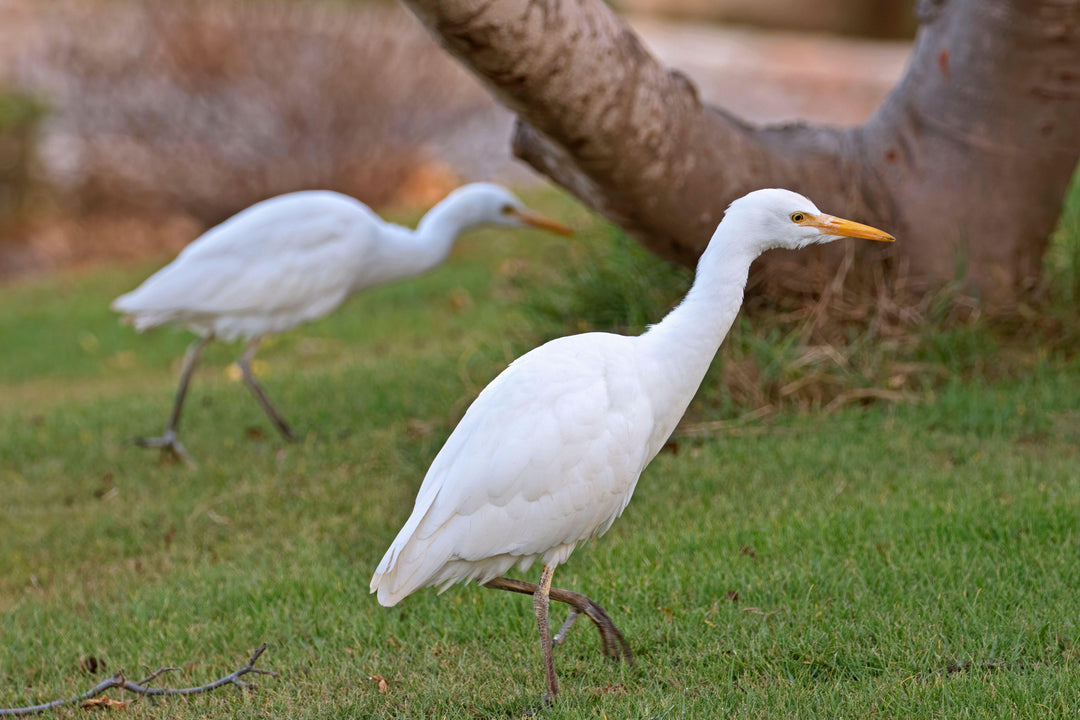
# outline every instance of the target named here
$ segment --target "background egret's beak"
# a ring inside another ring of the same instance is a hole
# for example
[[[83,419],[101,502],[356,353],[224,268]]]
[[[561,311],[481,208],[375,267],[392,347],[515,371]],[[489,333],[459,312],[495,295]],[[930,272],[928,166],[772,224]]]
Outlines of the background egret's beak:
[[[510,208],[505,212],[520,219],[523,223],[536,228],[565,236],[571,236],[575,233],[572,229],[558,222],[526,209]]]
[[[825,234],[844,237],[859,238],[887,242],[896,241],[893,236],[883,231],[870,226],[829,215],[823,214],[809,218],[804,224],[820,228]]]

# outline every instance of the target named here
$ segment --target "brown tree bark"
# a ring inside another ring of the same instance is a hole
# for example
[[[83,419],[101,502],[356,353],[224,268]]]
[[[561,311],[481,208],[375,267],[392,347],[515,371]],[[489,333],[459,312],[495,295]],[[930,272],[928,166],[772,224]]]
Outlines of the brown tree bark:
[[[716,107],[704,106],[687,77],[659,65],[625,23],[600,0],[404,0],[443,45],[473,69],[502,102],[519,115],[514,152],[662,256],[693,264],[730,200],[758,187],[781,186],[805,193],[822,208],[887,228],[899,238],[893,251],[912,277],[933,282],[964,276],[973,285],[1003,301],[1038,285],[1042,258],[1080,153],[1080,0],[921,0],[918,11],[921,24],[906,74],[878,111],[863,126],[847,129],[801,125],[754,127]]]

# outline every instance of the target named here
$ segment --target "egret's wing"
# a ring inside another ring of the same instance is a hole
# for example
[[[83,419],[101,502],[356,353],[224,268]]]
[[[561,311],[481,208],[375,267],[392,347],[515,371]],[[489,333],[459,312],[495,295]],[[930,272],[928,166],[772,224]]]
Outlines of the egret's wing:
[[[349,228],[378,228],[386,223],[360,201],[345,195],[329,191],[302,191],[277,196],[252,205],[206,232],[190,244],[179,254],[178,259],[210,258],[219,256],[255,259],[272,256],[283,251],[295,251],[318,248],[329,238],[349,232]]]
[[[637,377],[628,344],[633,339],[609,335],[591,334],[556,340],[520,358],[481,393],[435,459],[420,489],[413,513],[381,563],[375,578],[392,573],[386,594],[402,596],[430,582],[442,565],[451,560],[479,561],[496,555],[533,556],[563,545],[570,546],[606,530],[623,509],[649,456],[648,438],[652,427],[651,407]]]
[[[334,193],[295,193],[259,203],[206,233],[185,249],[179,256],[133,291],[115,300],[112,307],[125,313],[153,316],[161,322],[201,316],[297,313],[308,319],[320,316],[340,303],[362,279],[364,257],[374,248],[377,226],[369,223],[365,213],[381,222],[360,203]]]

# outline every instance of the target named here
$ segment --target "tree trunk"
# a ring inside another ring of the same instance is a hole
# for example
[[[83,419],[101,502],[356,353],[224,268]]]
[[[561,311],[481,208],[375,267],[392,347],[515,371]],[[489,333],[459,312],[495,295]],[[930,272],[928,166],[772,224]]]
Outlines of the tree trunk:
[[[846,129],[802,125],[752,127],[719,108],[703,106],[692,83],[681,73],[661,67],[622,20],[602,0],[404,0],[444,46],[473,69],[503,103],[519,115],[514,152],[662,256],[691,265],[709,239],[728,202],[751,190],[774,185],[808,194],[822,209],[883,227],[899,237],[892,252],[914,280],[953,280],[959,275],[984,292],[1006,302],[1037,285],[1043,255],[1080,152],[1080,0],[922,0],[918,12],[921,25],[906,74],[874,116],[861,127]]]

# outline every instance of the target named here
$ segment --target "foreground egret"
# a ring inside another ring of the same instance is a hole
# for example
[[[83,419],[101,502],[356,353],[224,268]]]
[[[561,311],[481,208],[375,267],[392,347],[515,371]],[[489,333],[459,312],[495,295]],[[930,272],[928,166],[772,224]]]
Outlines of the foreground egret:
[[[889,241],[894,239],[880,230],[821,213],[808,199],[787,190],[758,190],[732,203],[700,259],[694,284],[681,304],[641,336],[590,333],[556,339],[520,357],[480,393],[433,462],[419,490],[413,511],[379,564],[369,586],[383,606],[393,606],[418,588],[474,580],[490,588],[533,594],[549,701],[558,690],[548,623],[549,599],[571,604],[571,615],[553,642],[560,643],[577,613],[584,613],[597,625],[607,655],[632,657],[622,637],[603,609],[585,596],[551,587],[553,571],[581,542],[604,533],[627,505],[642,471],[667,440],[694,395],[740,308],[750,265],[759,254],[774,247],[794,249],[847,237]],[[538,558],[544,564],[539,585],[499,577],[516,565],[525,571]]]
[[[444,262],[460,232],[477,225],[530,226],[569,235],[569,228],[530,211],[511,193],[498,185],[475,183],[455,190],[426,214],[415,231],[384,221],[357,199],[329,191],[299,191],[262,201],[206,232],[183,250],[178,257],[131,292],[114,299],[111,308],[125,314],[139,331],[171,322],[187,327],[200,337],[187,349],[171,416],[163,436],[138,440],[141,446],[162,448],[190,460],[176,434],[189,379],[204,345],[214,338],[250,341],[238,362],[246,383],[284,438],[295,439],[292,429],[270,401],[251,370],[251,362],[263,337],[327,315],[353,293],[371,286],[420,274]]]

